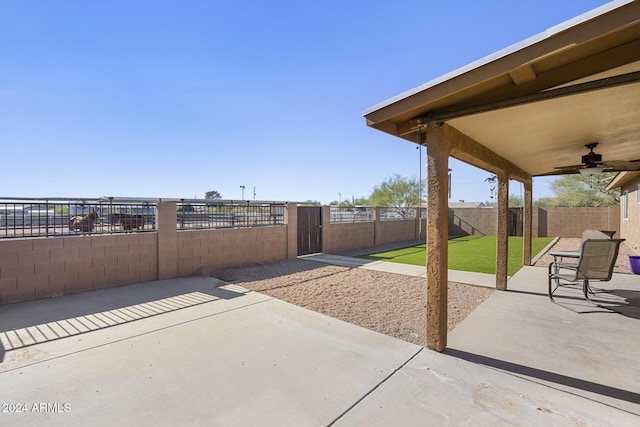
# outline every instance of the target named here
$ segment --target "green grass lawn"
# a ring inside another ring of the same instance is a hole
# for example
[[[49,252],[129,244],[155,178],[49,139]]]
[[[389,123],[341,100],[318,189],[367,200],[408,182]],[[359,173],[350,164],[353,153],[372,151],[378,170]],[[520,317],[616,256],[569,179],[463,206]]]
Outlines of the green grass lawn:
[[[496,236],[466,236],[449,240],[448,253],[448,261],[449,269],[495,274]],[[426,266],[426,244],[422,244],[396,250],[365,255],[362,258]],[[523,239],[519,237],[509,237],[508,246],[508,275],[512,275],[522,267],[522,253]],[[532,256],[537,255],[553,238],[532,238]]]

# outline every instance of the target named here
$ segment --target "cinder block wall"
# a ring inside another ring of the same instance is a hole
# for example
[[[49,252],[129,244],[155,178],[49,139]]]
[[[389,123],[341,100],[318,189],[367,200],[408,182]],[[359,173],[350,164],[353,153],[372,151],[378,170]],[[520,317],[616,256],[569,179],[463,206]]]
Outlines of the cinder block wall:
[[[374,235],[375,237],[375,222],[371,221],[366,222],[346,223],[330,223],[327,221],[323,224],[322,245],[323,252],[329,253],[333,253],[347,250],[372,246],[375,244]]]
[[[207,267],[213,271],[243,265],[283,260],[287,259],[287,228],[280,226],[270,227],[242,228],[232,229],[186,231],[178,232],[178,276],[188,276],[193,274],[202,267]]]
[[[0,240],[0,304],[5,304],[63,295],[83,291],[130,284],[143,281],[154,280],[157,276],[157,240],[155,232],[135,234],[100,236],[75,236],[51,238],[10,239]]]
[[[620,233],[620,207],[581,208],[560,207],[554,208],[532,208],[532,237],[557,237],[580,238],[584,229],[614,230]],[[449,210],[449,235],[496,235],[497,224],[496,209],[490,208],[458,208]]]
[[[497,219],[497,209],[491,208],[458,208],[454,209],[449,209],[449,235],[453,236],[460,235],[478,235],[482,236],[489,235],[496,235]]]
[[[538,227],[538,236],[580,238],[584,229],[610,230],[615,230],[619,237],[620,229],[620,208],[616,206],[615,207],[597,208],[593,207],[573,208],[537,208],[541,211],[537,215],[544,218],[543,222],[539,220]]]
[[[376,229],[375,244],[383,244],[392,242],[405,241],[417,239],[417,220],[413,219],[408,220],[399,220],[379,221],[377,231]]]

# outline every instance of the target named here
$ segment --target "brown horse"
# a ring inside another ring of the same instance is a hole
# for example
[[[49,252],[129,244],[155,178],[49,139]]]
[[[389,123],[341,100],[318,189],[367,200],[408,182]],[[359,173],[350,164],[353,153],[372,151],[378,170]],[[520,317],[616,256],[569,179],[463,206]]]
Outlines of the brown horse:
[[[94,225],[97,218],[99,218],[97,209],[93,209],[90,213],[82,216],[74,216],[70,218],[69,225],[69,230],[72,231],[79,230],[83,232],[92,232],[94,229]]]
[[[120,223],[120,224],[124,230],[130,231],[134,229],[143,229],[145,224],[144,215],[138,214],[129,214],[115,213],[111,215],[111,223],[116,224]]]

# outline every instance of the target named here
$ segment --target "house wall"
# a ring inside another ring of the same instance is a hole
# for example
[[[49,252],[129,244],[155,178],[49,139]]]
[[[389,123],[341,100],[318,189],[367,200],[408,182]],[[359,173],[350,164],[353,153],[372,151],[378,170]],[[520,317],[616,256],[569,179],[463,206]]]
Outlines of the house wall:
[[[620,225],[620,237],[626,239],[625,244],[632,249],[638,254],[640,254],[640,194],[638,188],[640,184],[640,179],[621,188],[621,207],[619,215]],[[624,216],[625,191],[628,191],[627,200],[627,217]]]

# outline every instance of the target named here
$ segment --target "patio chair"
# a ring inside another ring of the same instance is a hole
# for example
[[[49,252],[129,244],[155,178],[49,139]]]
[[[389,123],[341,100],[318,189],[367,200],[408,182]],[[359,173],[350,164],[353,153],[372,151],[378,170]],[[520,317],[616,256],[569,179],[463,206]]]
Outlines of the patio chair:
[[[549,264],[548,271],[548,291],[549,297],[553,302],[553,295],[560,286],[575,285],[582,282],[583,293],[585,300],[590,301],[589,297],[589,293],[594,294],[590,287],[589,281],[599,281],[603,282],[611,279],[613,271],[618,254],[620,245],[625,239],[606,239],[587,239],[583,241],[580,248],[579,255],[576,262],[564,262],[554,261]],[[551,283],[555,281],[555,288]]]
[[[611,231],[603,230],[592,230],[588,229],[583,231],[581,238],[581,244],[588,239],[611,239],[616,232],[615,230]],[[557,251],[548,253],[554,258],[554,262],[558,261],[562,262],[563,258],[567,258],[578,259],[580,254],[579,249],[574,251]]]

